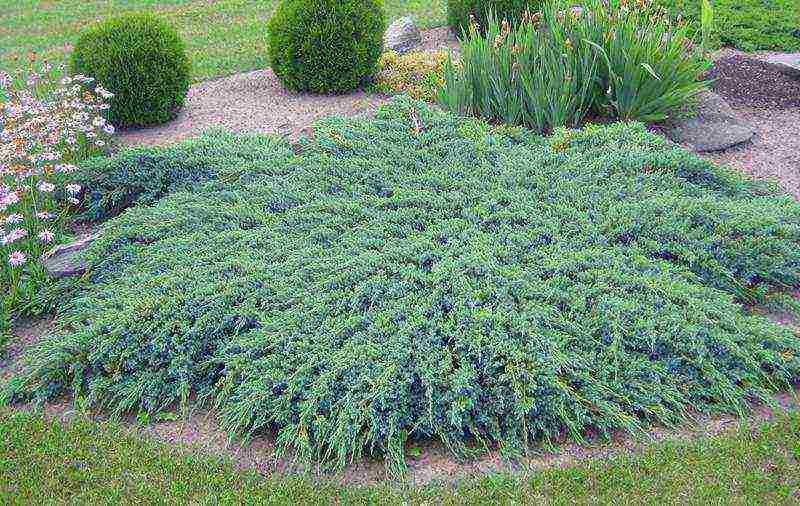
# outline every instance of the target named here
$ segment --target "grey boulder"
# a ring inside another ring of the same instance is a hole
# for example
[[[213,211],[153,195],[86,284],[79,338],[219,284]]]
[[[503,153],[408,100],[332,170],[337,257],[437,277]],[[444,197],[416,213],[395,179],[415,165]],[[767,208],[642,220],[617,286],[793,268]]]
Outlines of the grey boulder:
[[[421,33],[411,17],[407,16],[394,21],[388,28],[385,34],[384,40],[386,50],[390,50],[402,54],[407,52],[421,45],[422,41]]]
[[[771,64],[780,72],[790,77],[800,79],[800,53],[790,53],[788,54],[777,54],[766,57],[764,61]]]
[[[690,145],[699,152],[706,152],[721,151],[748,141],[756,134],[752,126],[740,118],[720,96],[710,91],[703,93],[698,99],[695,111],[696,115],[690,118],[672,120],[665,125],[664,133],[672,140],[677,143]]]
[[[42,262],[48,274],[56,278],[63,278],[83,275],[89,267],[83,257],[83,252],[93,241],[97,239],[98,235],[90,235],[72,243],[56,246],[45,254],[42,258]]]

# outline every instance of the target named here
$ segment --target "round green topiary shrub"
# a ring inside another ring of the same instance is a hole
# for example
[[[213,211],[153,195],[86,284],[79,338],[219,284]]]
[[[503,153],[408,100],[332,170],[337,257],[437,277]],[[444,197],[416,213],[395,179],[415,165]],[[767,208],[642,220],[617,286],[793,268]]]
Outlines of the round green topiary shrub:
[[[272,69],[286,87],[293,90],[321,93],[350,91],[358,87],[364,79],[375,74],[378,60],[382,52],[385,21],[381,0],[282,0],[269,23],[269,53]]]
[[[499,20],[506,19],[512,22],[519,21],[527,10],[534,12],[540,8],[543,0],[448,0],[448,23],[454,33],[458,36],[469,30],[470,16],[473,16],[482,32],[486,26],[491,12]]]
[[[95,78],[96,82],[114,94],[110,104],[107,119],[117,127],[156,125],[173,119],[184,103],[190,80],[191,65],[178,34],[169,24],[149,13],[135,13],[112,18],[88,29],[82,33],[71,56],[71,71],[76,74],[82,74]]]

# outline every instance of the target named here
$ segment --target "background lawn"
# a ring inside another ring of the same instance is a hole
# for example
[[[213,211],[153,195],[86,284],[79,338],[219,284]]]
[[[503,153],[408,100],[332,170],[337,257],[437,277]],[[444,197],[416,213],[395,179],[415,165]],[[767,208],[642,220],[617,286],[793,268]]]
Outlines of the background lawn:
[[[194,64],[194,78],[198,81],[267,66],[265,26],[278,0],[0,0],[0,67],[10,67],[10,55],[35,51],[54,62],[63,61],[81,28],[95,21],[116,13],[145,9],[162,13],[173,20],[184,39]],[[770,49],[789,51],[800,50],[800,4],[793,0],[717,0],[715,4],[716,16],[714,43],[732,45],[747,51]],[[424,29],[446,24],[446,0],[384,0],[389,22],[403,15],[412,14]],[[696,27],[699,13],[699,0],[654,0],[676,14],[680,13]]]
[[[316,483],[300,478],[269,479],[234,470],[227,460],[198,455],[133,437],[128,430],[114,423],[76,419],[66,425],[45,421],[40,415],[0,411],[0,504],[62,503],[81,504],[236,504],[376,504],[659,504],[788,504],[800,501],[800,415],[781,416],[759,427],[743,427],[711,438],[687,442],[672,441],[653,445],[641,455],[591,461],[576,466],[544,470],[523,480],[502,474],[467,480],[454,486],[431,486],[415,488],[395,486],[349,487]]]
[[[160,13],[173,20],[183,38],[194,66],[194,78],[198,81],[267,66],[265,26],[278,0],[48,0],[0,0],[0,68],[10,67],[9,56],[34,51],[54,62],[63,61],[80,30],[87,25],[105,17],[126,11],[147,9]],[[388,21],[412,13],[423,28],[445,24],[446,0],[384,0]]]

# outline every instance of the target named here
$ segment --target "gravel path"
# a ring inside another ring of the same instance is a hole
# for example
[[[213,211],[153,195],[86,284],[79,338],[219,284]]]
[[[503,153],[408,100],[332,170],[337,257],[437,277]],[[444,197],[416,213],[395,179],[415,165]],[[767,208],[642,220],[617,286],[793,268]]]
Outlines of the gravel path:
[[[201,133],[213,127],[220,127],[239,132],[254,132],[284,136],[293,141],[305,133],[309,126],[317,120],[329,116],[360,116],[369,115],[379,106],[389,101],[390,97],[359,92],[342,95],[312,95],[287,91],[269,68],[199,83],[190,88],[184,108],[175,120],[157,127],[121,131],[118,136],[119,143],[126,145],[161,145],[170,144]],[[443,48],[458,48],[458,43],[446,27],[423,31],[422,50],[430,51]]]
[[[122,144],[135,145],[159,145],[170,144],[201,133],[213,127],[220,127],[239,132],[253,132],[280,135],[295,141],[314,121],[327,116],[356,116],[368,114],[389,99],[378,95],[360,92],[344,95],[314,95],[294,93],[286,90],[270,69],[254,71],[200,83],[190,88],[185,106],[177,118],[169,123],[152,128],[121,131],[118,139]]]
[[[699,155],[716,162],[723,163],[738,168],[756,179],[773,181],[800,201],[800,108],[789,110],[767,110],[738,106],[731,106],[740,116],[754,126],[757,134],[752,141],[718,153],[703,153]]]

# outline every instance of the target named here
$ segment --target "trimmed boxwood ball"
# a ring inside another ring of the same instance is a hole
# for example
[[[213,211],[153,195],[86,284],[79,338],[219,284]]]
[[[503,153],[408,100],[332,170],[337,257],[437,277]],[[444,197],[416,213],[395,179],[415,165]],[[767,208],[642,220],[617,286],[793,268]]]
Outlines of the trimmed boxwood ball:
[[[469,30],[471,14],[482,30],[487,24],[490,11],[498,19],[507,19],[511,22],[515,22],[522,18],[526,10],[536,11],[542,4],[542,0],[448,0],[448,24],[453,32],[458,36]]]
[[[107,117],[110,122],[119,127],[157,125],[174,118],[184,103],[190,81],[191,63],[185,52],[184,45],[175,29],[165,21],[149,13],[134,13],[111,18],[84,31],[77,42],[71,57],[71,71],[76,74],[83,74],[95,78],[96,82],[114,94]]]
[[[318,93],[343,92],[350,91],[358,87],[364,79],[374,75],[383,47],[383,37],[385,30],[385,19],[381,0],[283,0],[270,20],[268,28],[269,55],[273,71],[288,89]]]

